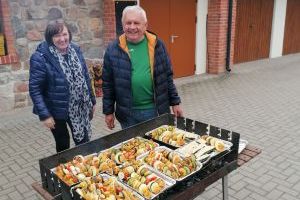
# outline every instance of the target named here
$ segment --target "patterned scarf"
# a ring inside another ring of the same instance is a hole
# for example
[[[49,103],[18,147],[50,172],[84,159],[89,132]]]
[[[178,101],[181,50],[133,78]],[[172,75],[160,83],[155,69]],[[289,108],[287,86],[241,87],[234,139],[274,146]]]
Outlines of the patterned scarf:
[[[69,118],[71,122],[73,130],[73,137],[76,142],[79,142],[83,140],[86,134],[90,140],[92,131],[91,129],[91,125],[89,117],[90,112],[92,112],[92,104],[87,84],[83,73],[83,69],[80,61],[76,52],[74,48],[69,45],[67,55],[67,61],[65,58],[53,45],[49,47],[50,52],[57,58],[69,84],[69,91],[70,95],[68,111],[69,111]]]

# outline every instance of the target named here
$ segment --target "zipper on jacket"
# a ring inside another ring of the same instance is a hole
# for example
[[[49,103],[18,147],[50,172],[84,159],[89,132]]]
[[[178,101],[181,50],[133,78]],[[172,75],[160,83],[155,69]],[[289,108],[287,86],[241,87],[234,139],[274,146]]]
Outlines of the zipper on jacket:
[[[154,76],[155,72],[155,66],[154,68],[156,60],[155,59],[155,48],[157,44],[157,38],[156,38],[154,47],[154,51],[153,66],[153,73],[152,82],[153,92],[153,96],[154,104],[157,116],[159,116],[159,114],[156,99],[157,101],[156,94],[155,83],[154,78],[155,80],[155,74]]]
[[[118,45],[122,52],[123,51],[128,57],[128,58],[130,65],[130,90],[131,94],[130,103],[130,110],[132,110],[133,106],[133,98],[132,83],[132,63],[131,61],[129,52],[125,51],[120,45],[120,42]]]
[[[120,45],[120,42],[119,45],[118,45],[121,50],[125,53],[126,53],[129,59],[130,64],[131,68],[130,73],[130,89],[131,93],[130,104],[130,109],[134,108],[133,107],[133,99],[132,82],[132,63],[131,61],[129,52],[125,51]],[[159,115],[156,99],[156,93],[154,79],[154,72],[155,60],[155,56],[154,56],[153,60],[153,74],[152,81],[153,95],[153,99],[156,112],[157,116],[159,116]],[[155,48],[157,44],[157,38],[155,39],[154,50],[156,49]],[[155,50],[154,53],[154,54],[155,55]],[[150,67],[151,69],[151,66]]]

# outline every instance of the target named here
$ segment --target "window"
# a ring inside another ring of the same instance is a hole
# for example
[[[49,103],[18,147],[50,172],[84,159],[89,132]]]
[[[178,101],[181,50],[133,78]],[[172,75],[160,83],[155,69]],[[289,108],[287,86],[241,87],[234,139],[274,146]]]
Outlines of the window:
[[[115,1],[115,10],[116,26],[116,32],[119,37],[123,32],[122,24],[121,20],[122,16],[122,13],[125,7],[133,5],[135,5],[138,3],[135,1]]]

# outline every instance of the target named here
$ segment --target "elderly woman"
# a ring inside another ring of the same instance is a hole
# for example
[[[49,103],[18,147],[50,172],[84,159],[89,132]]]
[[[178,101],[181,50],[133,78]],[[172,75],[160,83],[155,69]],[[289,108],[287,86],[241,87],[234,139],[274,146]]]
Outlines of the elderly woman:
[[[75,145],[78,145],[89,141],[91,136],[91,126],[90,121],[94,113],[96,101],[91,88],[91,84],[87,67],[79,47],[73,43],[71,43],[72,35],[69,29],[65,23],[61,21],[57,21],[49,23],[45,31],[45,40],[38,45],[37,49],[30,58],[30,69],[29,90],[33,103],[33,113],[36,114],[46,127],[50,129],[53,134],[56,144],[57,153],[70,147],[70,138],[67,125],[69,125]]]

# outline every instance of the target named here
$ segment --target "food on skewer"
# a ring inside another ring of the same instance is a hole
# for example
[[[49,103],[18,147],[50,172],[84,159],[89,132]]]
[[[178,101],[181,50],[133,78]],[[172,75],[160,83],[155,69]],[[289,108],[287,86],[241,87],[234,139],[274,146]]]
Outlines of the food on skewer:
[[[181,130],[173,126],[167,126],[165,125],[155,129],[149,133],[150,134],[148,135],[154,139],[158,140],[176,147],[180,147],[188,143],[192,140],[197,139],[199,136],[193,133],[188,132],[183,130]]]
[[[100,173],[101,172],[106,172],[110,174],[117,174],[119,170],[119,169],[115,162],[110,159],[108,154],[104,152],[102,152],[97,157],[97,154],[93,154],[83,157],[82,155],[78,155],[73,158],[72,161],[68,162],[64,164],[61,164],[55,168],[55,172],[57,176],[69,186],[74,184],[85,179],[87,177],[91,177],[96,175]]]
[[[164,180],[158,176],[153,172],[145,165],[141,162],[139,161],[135,161],[137,162],[132,163],[132,165],[126,166],[120,169],[120,171],[118,175],[119,179],[123,180],[125,182],[130,186],[140,193],[143,196],[148,199],[151,198],[152,194],[150,193],[157,194],[164,190],[166,186],[166,184]]]
[[[168,176],[169,176],[175,179],[179,179],[184,177],[195,171],[197,166],[195,156],[192,155],[188,157],[183,158],[178,155],[177,153],[171,151],[165,150],[161,150],[163,151],[150,151],[148,155],[144,158],[144,161],[149,165]]]
[[[98,155],[94,154],[88,155],[87,156],[77,155],[68,163],[62,164],[56,167],[55,172],[59,178],[63,180],[67,185],[72,185],[84,179],[84,178],[94,176],[102,172],[105,172],[112,175],[117,175],[119,171],[119,166],[127,161],[132,161],[136,159],[136,156],[153,149],[158,145],[152,141],[141,138],[135,138],[123,144],[118,148],[112,148],[99,153]]]
[[[226,147],[223,140],[222,140],[208,135],[204,135],[200,137],[200,139],[193,141],[190,143],[182,147],[177,149],[176,151],[185,156],[194,155],[195,155],[197,161],[199,161],[203,163],[207,161],[212,157],[218,153],[222,152],[225,150],[230,148],[227,143]]]
[[[225,150],[225,145],[223,141],[219,139],[212,136],[207,135],[203,135],[203,137],[202,135],[199,141],[200,143],[212,146],[219,152],[221,152]]]
[[[141,154],[154,149],[154,148],[158,146],[158,144],[157,144],[151,140],[149,140],[137,137],[138,138],[134,138],[121,145],[120,148],[115,148],[109,149],[109,153],[111,154],[111,159],[115,161],[118,164],[122,164],[127,161],[131,161],[136,159],[137,156],[141,155]]]
[[[117,200],[115,199],[122,200],[134,200],[138,199],[136,195],[122,185],[113,177],[104,177],[104,178],[100,175],[93,177],[85,180],[79,184],[74,187],[77,189],[75,189],[77,193],[85,199],[88,200],[96,200],[100,199]]]

